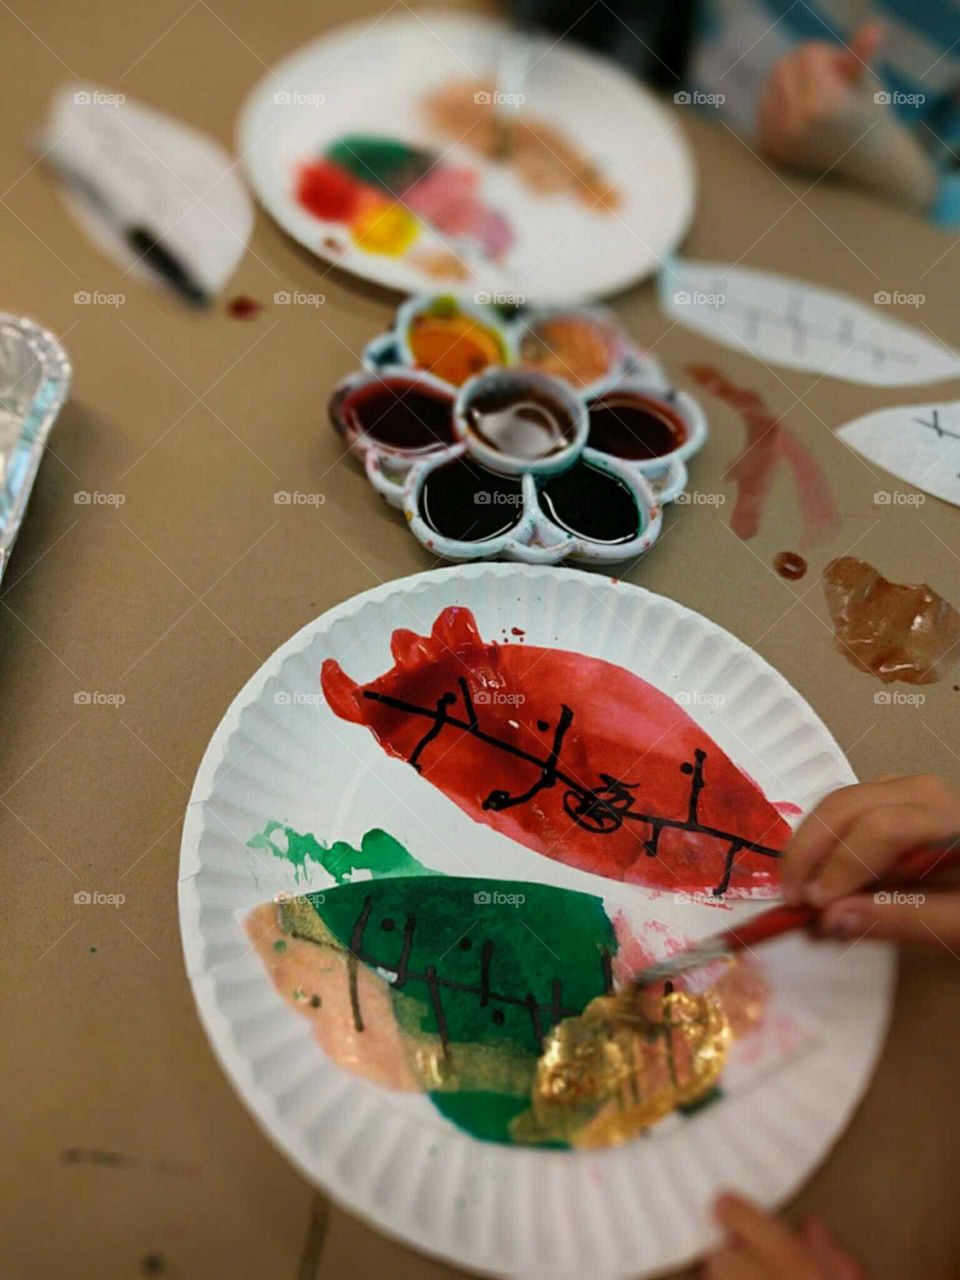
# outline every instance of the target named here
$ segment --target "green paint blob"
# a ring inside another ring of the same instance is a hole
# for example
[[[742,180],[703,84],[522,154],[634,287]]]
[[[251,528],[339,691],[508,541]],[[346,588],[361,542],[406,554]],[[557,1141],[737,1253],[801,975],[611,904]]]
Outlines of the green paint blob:
[[[389,137],[377,135],[351,134],[337,139],[326,150],[327,159],[345,169],[360,181],[378,187],[395,198],[401,198],[405,191],[432,166],[435,159],[434,154]]]
[[[273,943],[273,950],[276,952],[281,953],[285,951],[287,946],[286,941],[279,939]]]
[[[301,875],[309,883],[312,865],[317,865],[332,876],[338,885],[348,884],[356,871],[369,871],[373,877],[410,876],[426,873],[426,868],[410,854],[400,842],[381,829],[372,829],[363,836],[359,850],[344,841],[337,841],[329,846],[322,844],[311,832],[300,833],[290,826],[273,820],[266,823],[262,831],[247,841],[248,849],[269,851],[276,858],[287,862],[294,868],[295,880],[299,885]]]
[[[510,1121],[530,1106],[530,1091],[543,1036],[562,1018],[577,1013],[607,989],[611,959],[617,948],[616,933],[599,897],[542,884],[426,874],[346,884],[320,893],[308,893],[282,909],[285,928],[301,937],[312,937],[311,920],[323,922],[324,932],[390,981],[395,1017],[405,1033],[416,1040],[446,1043],[451,1070],[449,1087],[429,1093],[436,1108],[481,1141],[511,1142]]]
[[[529,1108],[529,1097],[512,1095],[490,1091],[469,1092],[431,1092],[429,1096],[440,1113],[476,1138],[482,1141],[511,1144],[510,1122]],[[565,1143],[543,1143],[540,1148],[568,1149]]]

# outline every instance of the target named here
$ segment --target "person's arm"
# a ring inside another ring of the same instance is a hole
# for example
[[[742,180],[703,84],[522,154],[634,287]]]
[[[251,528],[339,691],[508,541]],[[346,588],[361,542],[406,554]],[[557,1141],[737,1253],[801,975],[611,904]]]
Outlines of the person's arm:
[[[873,22],[860,27],[847,47],[814,40],[802,43],[776,63],[762,91],[758,106],[758,139],[761,150],[774,159],[814,173],[836,173],[880,195],[916,211],[937,216],[940,178],[936,165],[915,134],[900,121],[869,69],[885,36],[882,24]],[[944,210],[951,204],[947,195]]]

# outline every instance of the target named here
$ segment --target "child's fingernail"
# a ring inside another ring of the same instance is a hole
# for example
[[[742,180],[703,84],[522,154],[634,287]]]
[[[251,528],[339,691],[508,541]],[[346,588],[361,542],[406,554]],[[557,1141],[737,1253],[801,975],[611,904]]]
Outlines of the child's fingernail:
[[[839,938],[848,938],[857,936],[863,932],[867,926],[862,914],[854,909],[846,908],[823,920],[822,931],[825,936]]]

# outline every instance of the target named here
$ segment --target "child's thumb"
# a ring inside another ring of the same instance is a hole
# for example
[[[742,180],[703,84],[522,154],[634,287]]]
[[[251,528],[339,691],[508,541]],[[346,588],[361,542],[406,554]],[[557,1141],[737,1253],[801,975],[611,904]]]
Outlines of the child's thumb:
[[[859,80],[871,72],[871,65],[878,53],[886,35],[886,30],[883,22],[874,21],[863,24],[854,32],[843,56],[846,72],[851,80]]]

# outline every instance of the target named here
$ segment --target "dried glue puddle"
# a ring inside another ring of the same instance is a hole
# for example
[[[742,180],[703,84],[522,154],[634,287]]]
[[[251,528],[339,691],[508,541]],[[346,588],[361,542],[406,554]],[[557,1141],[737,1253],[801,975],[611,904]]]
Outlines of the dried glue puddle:
[[[333,872],[340,887],[260,905],[246,918],[249,937],[283,999],[311,1022],[314,1037],[333,1061],[389,1089],[427,1092],[440,1113],[480,1140],[560,1146],[598,1146],[623,1141],[676,1109],[699,1103],[715,1088],[732,1036],[752,1029],[762,1017],[766,993],[756,982],[731,982],[729,973],[702,996],[682,991],[647,994],[636,1018],[609,1026],[604,1019],[623,950],[637,955],[637,942],[621,920],[612,923],[600,898],[551,886],[480,878],[446,877],[426,870],[386,832],[369,832],[357,851],[341,842],[329,847],[272,823],[250,843],[306,869],[307,860]],[[351,884],[347,878],[361,868],[374,878]],[[585,1026],[572,1052],[569,1037]]]
[[[831,561],[823,575],[825,594],[835,630],[835,646],[854,666],[878,677],[882,682],[933,683],[960,666],[960,614],[927,585],[896,584],[884,578],[874,567],[852,556]]]
[[[390,642],[395,665],[382,676],[363,685],[351,679],[334,659],[324,662],[320,681],[329,706],[342,720],[367,727],[387,754],[405,761],[471,818],[543,855],[599,875],[668,890],[728,894],[732,897],[768,896],[775,891],[778,856],[789,834],[789,826],[760,790],[673,699],[626,670],[606,661],[563,650],[483,641],[470,611],[455,606],[440,613],[429,637],[398,629]]]

